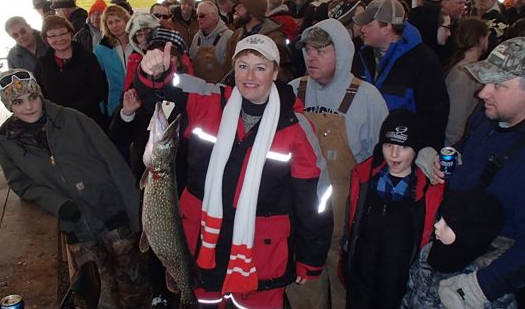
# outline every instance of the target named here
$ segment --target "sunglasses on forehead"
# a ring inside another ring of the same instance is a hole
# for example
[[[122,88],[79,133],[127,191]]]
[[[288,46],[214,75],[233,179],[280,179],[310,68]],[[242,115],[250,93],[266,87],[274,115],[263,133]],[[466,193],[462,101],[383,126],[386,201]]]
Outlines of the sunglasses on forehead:
[[[34,78],[31,73],[30,73],[26,71],[20,71],[5,76],[0,79],[0,90],[3,90],[13,83],[14,79],[14,76],[16,76],[18,80],[29,80],[34,79]]]

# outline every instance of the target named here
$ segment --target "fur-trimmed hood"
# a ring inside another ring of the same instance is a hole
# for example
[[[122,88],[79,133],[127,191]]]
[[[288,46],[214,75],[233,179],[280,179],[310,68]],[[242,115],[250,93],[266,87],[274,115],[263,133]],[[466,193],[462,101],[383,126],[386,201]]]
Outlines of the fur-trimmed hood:
[[[152,29],[160,26],[160,23],[158,19],[152,15],[147,13],[143,13],[137,12],[131,17],[126,26],[126,31],[128,34],[130,45],[133,47],[134,51],[138,52],[139,54],[144,55],[144,51],[140,48],[138,44],[134,38],[137,32],[143,29],[148,28]]]

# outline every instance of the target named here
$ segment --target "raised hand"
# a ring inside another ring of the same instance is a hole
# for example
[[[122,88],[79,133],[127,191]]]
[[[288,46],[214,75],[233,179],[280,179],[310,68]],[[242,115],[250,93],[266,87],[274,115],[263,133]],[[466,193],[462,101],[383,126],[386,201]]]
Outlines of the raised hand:
[[[125,115],[130,116],[138,109],[139,109],[142,104],[141,100],[139,98],[135,89],[131,88],[124,93],[123,100],[123,106],[122,111]]]
[[[167,42],[164,47],[164,50],[155,49],[147,51],[142,60],[140,65],[142,70],[146,73],[150,75],[156,76],[161,74],[168,70],[169,70],[171,62],[171,52],[172,44],[171,42]]]

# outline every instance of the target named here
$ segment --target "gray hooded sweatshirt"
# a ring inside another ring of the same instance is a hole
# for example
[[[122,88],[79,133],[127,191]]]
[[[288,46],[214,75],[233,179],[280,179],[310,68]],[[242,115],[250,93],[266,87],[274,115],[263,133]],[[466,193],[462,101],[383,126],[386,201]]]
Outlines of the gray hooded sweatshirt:
[[[354,76],[351,72],[351,67],[354,54],[354,45],[346,28],[338,21],[334,19],[326,19],[303,31],[303,36],[314,27],[319,27],[329,34],[334,45],[336,57],[336,67],[333,79],[327,85],[322,85],[310,77],[307,84],[304,104],[306,108],[321,106],[336,111],[343,100],[346,90],[349,86]],[[346,115],[346,127],[349,146],[357,162],[361,162],[372,155],[374,147],[378,141],[381,124],[388,114],[388,108],[380,92],[370,83],[363,81],[360,86]],[[293,87],[296,94],[301,78],[297,78],[288,83]],[[303,53],[307,67],[305,50],[303,47]]]
[[[223,21],[219,18],[218,24],[212,32],[205,36],[201,29],[196,34],[193,38],[193,40],[189,50],[190,57],[191,57],[193,61],[198,51],[198,43],[200,38],[200,47],[212,47],[217,35],[221,34],[221,37],[215,46],[215,55],[222,67],[224,65],[226,52],[227,48],[227,44],[229,40],[233,33],[233,31],[228,28]]]

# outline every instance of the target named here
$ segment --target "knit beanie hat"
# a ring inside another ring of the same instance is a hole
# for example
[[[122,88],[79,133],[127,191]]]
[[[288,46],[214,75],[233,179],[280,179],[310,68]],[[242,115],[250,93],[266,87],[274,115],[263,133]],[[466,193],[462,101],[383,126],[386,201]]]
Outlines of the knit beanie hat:
[[[400,109],[391,111],[384,121],[380,129],[379,144],[381,147],[384,143],[388,143],[411,147],[417,153],[422,147],[421,129],[420,128],[419,122],[415,114],[405,109]]]
[[[167,42],[171,42],[173,45],[181,55],[185,52],[187,48],[183,38],[178,31],[168,29],[160,27],[157,27],[150,32],[148,36],[148,40],[147,47],[148,50],[159,46],[164,46]]]
[[[439,241],[434,242],[429,254],[428,261],[430,265],[439,271],[447,273],[459,271],[469,264],[475,259],[485,253],[489,247],[491,242],[500,232],[503,222],[503,216],[501,204],[492,196],[481,190],[470,191],[447,192],[445,199],[439,210],[441,216],[450,228],[454,231],[456,238],[454,242],[449,245],[445,245]]]
[[[52,3],[51,7],[52,9],[65,8],[72,8],[76,7],[75,1],[73,0],[53,0]]]
[[[12,101],[20,96],[31,93],[36,93],[43,97],[40,86],[39,86],[31,72],[23,69],[11,69],[0,74],[0,98],[8,110],[11,111]]]
[[[107,6],[103,0],[96,0],[92,5],[89,10],[88,15],[90,15],[93,13],[98,12],[102,13]]]
[[[264,20],[266,16],[267,6],[267,0],[240,0],[239,3],[243,5],[252,16],[260,20]]]

